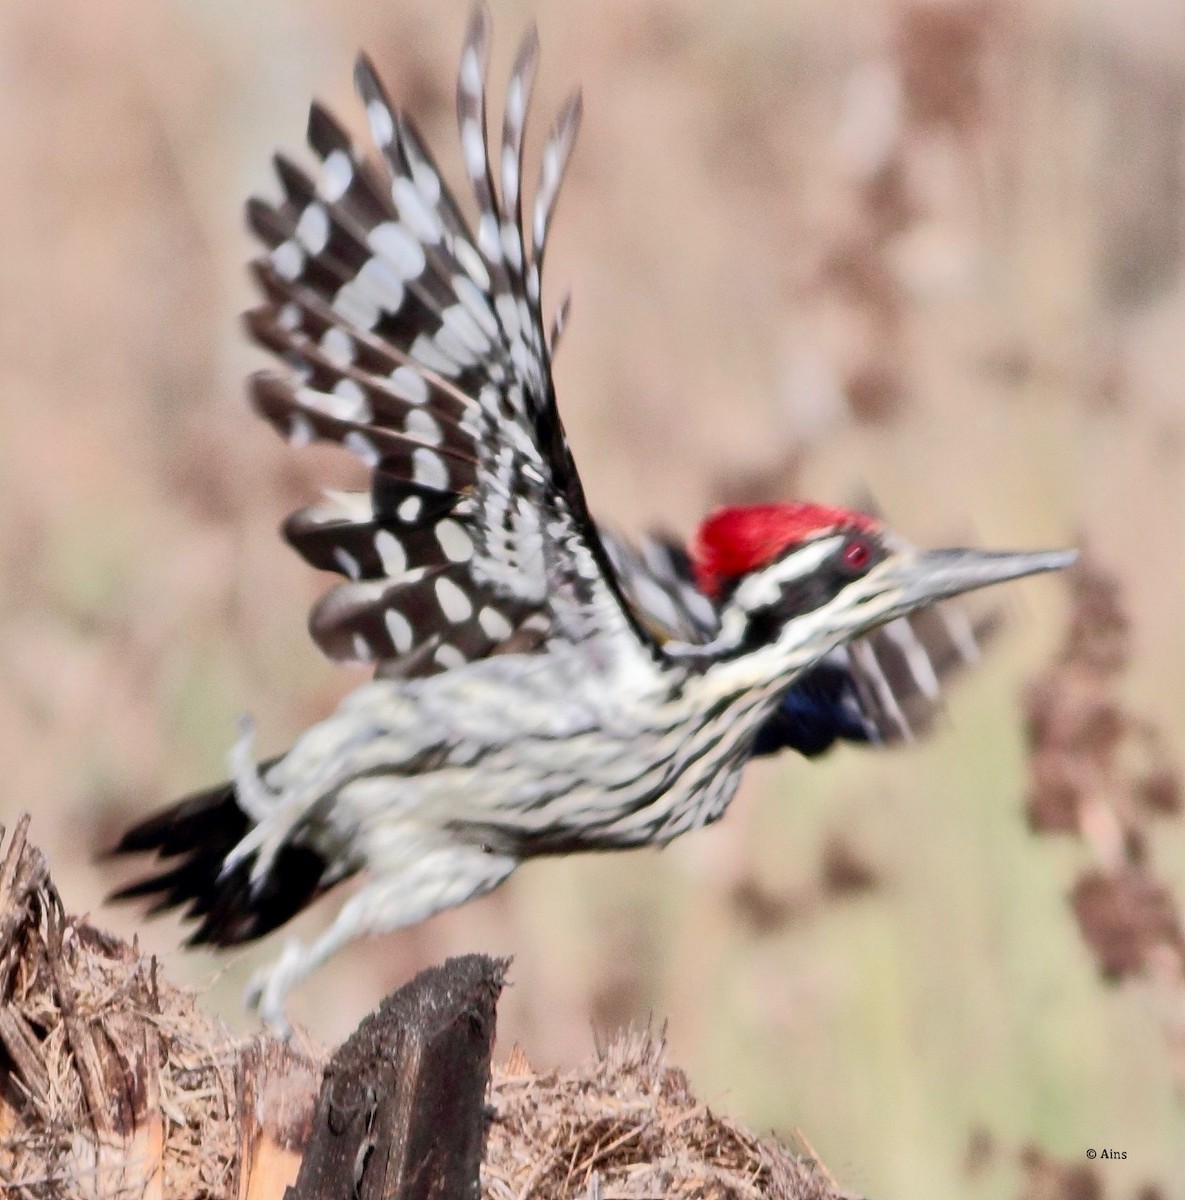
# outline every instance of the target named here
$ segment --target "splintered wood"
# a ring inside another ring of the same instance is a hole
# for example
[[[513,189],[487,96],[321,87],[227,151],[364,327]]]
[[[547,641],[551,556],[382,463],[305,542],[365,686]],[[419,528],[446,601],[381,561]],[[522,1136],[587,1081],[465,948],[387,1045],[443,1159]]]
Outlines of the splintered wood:
[[[20,820],[0,861],[0,1195],[15,1200],[312,1200],[417,1200],[422,1197],[508,1200],[619,1200],[658,1196],[691,1200],[842,1200],[824,1170],[708,1111],[691,1093],[683,1074],[665,1063],[661,1040],[643,1034],[621,1038],[584,1069],[539,1075],[519,1050],[489,1079],[496,1002],[506,964],[471,955],[423,973],[395,994],[329,1060],[268,1037],[237,1039],[129,946],[64,913],[42,855],[26,842],[27,819]]]

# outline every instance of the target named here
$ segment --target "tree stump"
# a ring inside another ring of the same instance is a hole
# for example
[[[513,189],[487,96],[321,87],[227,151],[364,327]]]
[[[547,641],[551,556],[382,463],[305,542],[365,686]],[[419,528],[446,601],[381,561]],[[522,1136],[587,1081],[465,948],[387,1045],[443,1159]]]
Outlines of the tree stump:
[[[314,1132],[306,1150],[296,1185],[288,1191],[288,1200],[432,1200],[437,1197],[477,1200],[480,1192],[480,1169],[485,1128],[484,1100],[489,1081],[496,1008],[508,963],[472,954],[425,971],[388,998],[337,1051],[326,1070],[314,1121]]]
[[[683,1074],[666,1063],[662,1039],[643,1032],[613,1039],[598,1059],[570,1071],[535,1073],[519,1050],[490,1075],[495,1010],[507,963],[475,955],[429,969],[390,997],[331,1058],[269,1037],[238,1038],[160,973],[154,960],[63,910],[42,855],[26,841],[27,819],[20,820],[6,849],[0,828],[0,1195],[18,1200],[438,1200],[591,1200],[603,1196],[647,1200],[674,1193],[716,1200],[847,1200],[823,1170],[707,1109],[694,1096]]]

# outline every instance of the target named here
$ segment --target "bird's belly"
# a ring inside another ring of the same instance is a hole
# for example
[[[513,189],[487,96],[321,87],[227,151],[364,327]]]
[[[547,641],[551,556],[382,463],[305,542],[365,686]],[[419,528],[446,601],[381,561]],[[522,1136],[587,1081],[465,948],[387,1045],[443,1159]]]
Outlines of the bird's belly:
[[[333,780],[333,799],[323,810],[338,839],[349,841],[366,859],[387,858],[430,838],[460,839],[521,857],[586,850],[608,850],[662,843],[719,818],[734,794],[749,746],[733,712],[708,721],[689,721],[655,703],[607,706],[602,692],[589,697],[551,686],[510,689],[495,678],[489,696],[479,675],[460,688],[416,689],[374,685],[349,697],[340,712],[295,748],[289,764],[298,775],[298,758],[322,780]],[[553,685],[554,677],[539,675],[535,681]]]
[[[548,745],[541,761],[525,762],[524,746],[510,752],[482,777],[453,781],[452,797],[466,789],[473,801],[457,814],[458,822],[494,846],[522,856],[621,849],[660,844],[721,817],[739,782],[741,761],[731,754],[676,752],[658,742],[642,747],[643,737],[623,742],[597,734],[571,739],[561,745]],[[431,781],[441,785],[441,806],[452,806],[442,793],[451,785],[443,779]]]

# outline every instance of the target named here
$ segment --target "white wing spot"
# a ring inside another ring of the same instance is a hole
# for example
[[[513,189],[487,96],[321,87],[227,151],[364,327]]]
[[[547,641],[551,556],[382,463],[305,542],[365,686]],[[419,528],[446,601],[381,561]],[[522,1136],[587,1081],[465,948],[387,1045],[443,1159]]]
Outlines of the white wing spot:
[[[490,341],[475,318],[463,303],[447,307],[441,314],[443,328],[452,331],[465,347],[479,356],[488,354],[491,348]]]
[[[547,144],[544,153],[542,167],[540,187],[541,191],[546,193],[554,191],[559,180],[560,170],[560,158],[559,147],[554,139]]]
[[[320,406],[328,415],[343,420],[355,422],[369,422],[373,416],[362,387],[352,378],[343,378],[336,382],[332,394],[320,393]]]
[[[710,600],[697,591],[689,589],[684,593],[684,601],[688,609],[701,623],[710,628],[714,625],[717,619],[716,612]]]
[[[424,504],[422,498],[417,496],[408,496],[397,506],[396,513],[397,517],[406,524],[413,524],[419,521],[422,515]]]
[[[441,195],[441,185],[439,177],[433,169],[420,158],[411,163],[412,176],[414,184],[429,205],[435,206],[439,203]]]
[[[360,383],[355,379],[338,379],[336,384],[333,384],[333,395],[340,397],[349,404],[349,416],[346,420],[366,422],[374,420],[374,414]]]
[[[502,292],[495,299],[495,306],[499,317],[508,337],[513,340],[517,340],[521,333],[521,327],[519,307],[514,297],[509,292]]]
[[[406,553],[399,539],[387,529],[381,529],[375,534],[374,547],[380,559],[385,575],[391,578],[398,578],[407,570],[407,560]]]
[[[336,294],[332,302],[332,308],[346,322],[362,329],[371,330],[377,323],[380,316],[380,308],[365,286],[359,287],[357,279],[343,285]]]
[[[461,128],[461,138],[466,169],[471,179],[479,180],[485,172],[486,156],[484,138],[476,121],[470,118],[463,121]]]
[[[359,633],[354,633],[352,640],[352,652],[354,660],[363,661],[369,661],[372,656],[370,648],[364,637]]]
[[[422,374],[413,368],[406,365],[401,365],[393,370],[389,377],[393,390],[398,397],[410,403],[418,405],[426,403],[429,397],[429,386]]]
[[[507,618],[498,610],[489,606],[482,608],[477,618],[482,629],[491,640],[498,642],[504,641],[512,635],[513,628]]]
[[[466,661],[465,656],[454,646],[446,643],[440,645],[435,652],[434,659],[441,667],[447,670],[456,669],[465,665]]]
[[[368,245],[388,262],[401,279],[406,280],[418,277],[424,269],[426,262],[424,250],[420,240],[401,224],[393,221],[385,221],[373,228],[367,236]]]
[[[342,367],[353,363],[355,356],[355,348],[353,338],[344,330],[337,326],[330,326],[322,336],[320,344],[327,358],[336,366]]]
[[[452,248],[453,256],[475,283],[483,289],[488,290],[492,283],[484,263],[472,245],[466,241],[457,239]]]
[[[670,628],[677,628],[679,619],[678,611],[670,595],[655,581],[644,575],[640,575],[632,581],[638,600],[642,607],[657,617]]]
[[[354,430],[347,433],[343,439],[342,443],[345,448],[358,456],[368,467],[373,468],[377,466],[381,460],[380,452],[374,443],[363,433]]]
[[[314,440],[315,432],[313,425],[307,417],[298,413],[292,416],[288,431],[288,440],[291,445],[298,448],[308,445]]]
[[[521,270],[523,264],[522,243],[517,227],[512,222],[508,221],[503,223],[501,230],[501,239],[504,256],[512,268],[516,271]]]
[[[321,175],[321,192],[324,198],[331,203],[337,201],[349,188],[353,180],[354,168],[349,156],[343,149],[335,149],[324,159]]]
[[[321,204],[310,204],[303,211],[297,223],[295,235],[311,256],[317,256],[324,250],[328,242],[330,233],[330,221],[326,210]]]
[[[437,490],[448,489],[449,479],[447,470],[441,457],[433,451],[426,448],[418,448],[412,453],[413,469],[413,481],[417,484]]]
[[[475,47],[470,46],[465,51],[462,58],[460,70],[460,82],[464,90],[472,97],[479,97],[482,89],[482,78],[479,58]]]
[[[497,321],[486,297],[467,275],[452,275],[451,282],[459,300],[491,339],[497,337],[499,332]]]
[[[432,335],[421,332],[414,340],[409,350],[410,355],[428,369],[449,377],[457,375],[459,368],[457,363],[441,351]]]
[[[272,251],[270,258],[273,267],[277,274],[283,279],[290,282],[296,280],[301,274],[304,268],[306,257],[302,248],[290,238],[278,246]]]
[[[519,183],[519,173],[517,156],[512,146],[505,145],[502,152],[502,176],[503,192],[505,196],[510,197],[517,195]]]
[[[375,141],[380,148],[384,148],[390,144],[394,136],[394,124],[392,115],[386,105],[378,100],[371,100],[366,107],[367,118]]]
[[[472,616],[473,608],[470,599],[460,587],[449,578],[442,576],[435,581],[435,593],[442,612],[447,620],[455,624],[468,620]]]
[[[397,313],[402,305],[404,296],[404,284],[398,273],[386,259],[376,256],[367,260],[359,270],[351,286],[355,288],[359,295],[371,299],[380,308],[391,313]]]
[[[399,177],[393,182],[391,188],[392,199],[403,221],[412,233],[425,243],[433,245],[439,242],[443,235],[443,228],[437,215],[411,180],[405,177]]]
[[[276,324],[282,329],[292,331],[300,328],[303,320],[302,308],[296,302],[286,302],[278,311],[276,317]]]
[[[479,248],[488,260],[494,262],[502,261],[502,244],[497,222],[492,212],[486,212],[481,215],[478,226],[477,239]]]
[[[464,365],[471,365],[479,359],[483,352],[476,352],[469,349],[457,331],[447,323],[442,323],[432,338],[439,353],[459,366]]]
[[[529,378],[534,364],[534,358],[530,349],[523,340],[519,339],[511,345],[511,358],[521,375]]]
[[[442,551],[451,562],[458,563],[467,561],[473,554],[473,543],[467,531],[456,520],[446,519],[439,522],[435,529],[435,534]]]
[[[335,546],[333,550],[333,558],[346,576],[350,579],[356,581],[361,577],[361,570],[359,562],[351,553],[340,546]]]
[[[325,503],[306,510],[306,514],[318,523],[328,523],[345,518],[354,523],[365,523],[373,518],[373,508],[370,496],[367,492],[342,491],[337,489],[327,488],[322,490]]]
[[[507,118],[514,127],[522,127],[525,111],[525,105],[526,97],[522,77],[517,74],[511,79],[507,94],[506,103]]]
[[[406,654],[410,651],[414,638],[412,627],[406,618],[394,608],[387,608],[384,613],[384,623],[392,644],[397,653]]]
[[[404,423],[404,430],[407,435],[430,445],[439,445],[443,439],[441,428],[429,411],[422,409],[414,409],[408,413]]]

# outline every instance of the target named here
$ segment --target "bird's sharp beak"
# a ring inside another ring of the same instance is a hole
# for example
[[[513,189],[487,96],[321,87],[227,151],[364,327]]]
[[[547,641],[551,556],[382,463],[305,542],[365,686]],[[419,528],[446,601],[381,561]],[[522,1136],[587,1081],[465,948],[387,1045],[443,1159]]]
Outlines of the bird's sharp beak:
[[[1021,552],[991,552],[967,549],[949,549],[908,554],[887,562],[883,583],[898,594],[899,607],[904,611],[981,588],[1034,574],[1067,568],[1076,561],[1079,552],[1072,550]]]

